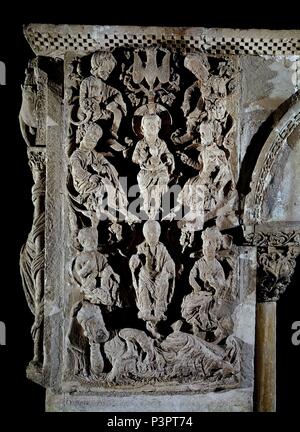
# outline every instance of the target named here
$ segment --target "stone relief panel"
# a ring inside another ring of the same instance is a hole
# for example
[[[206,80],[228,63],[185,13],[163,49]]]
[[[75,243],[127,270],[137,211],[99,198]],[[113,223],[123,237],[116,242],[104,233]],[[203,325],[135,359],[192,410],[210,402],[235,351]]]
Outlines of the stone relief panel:
[[[253,257],[241,266],[240,262],[243,252],[229,232],[234,231],[238,224],[236,180],[237,170],[236,108],[239,70],[233,58],[211,57],[201,53],[182,54],[160,47],[150,47],[145,49],[117,49],[113,51],[98,51],[82,57],[71,54],[65,56],[65,113],[67,120],[65,154],[68,173],[66,180],[68,225],[70,242],[66,245],[67,279],[65,331],[66,348],[63,380],[73,386],[131,388],[138,386],[180,386],[192,382],[201,391],[235,388],[250,385],[243,375],[245,351],[253,352],[253,337],[244,338],[238,331],[241,318],[238,312],[246,299],[253,305],[254,284],[242,285],[250,276]]]

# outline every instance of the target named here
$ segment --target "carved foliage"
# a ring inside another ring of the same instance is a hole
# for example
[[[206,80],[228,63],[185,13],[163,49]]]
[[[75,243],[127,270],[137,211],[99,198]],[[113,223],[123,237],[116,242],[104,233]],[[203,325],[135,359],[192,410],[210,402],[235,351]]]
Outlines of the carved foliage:
[[[279,300],[281,294],[283,294],[290,283],[296,264],[296,257],[300,254],[300,249],[296,247],[284,248],[275,248],[269,247],[267,250],[259,248],[258,253],[258,289],[257,293],[258,301],[261,302],[275,301]]]
[[[276,247],[291,246],[300,246],[300,234],[299,230],[290,230],[286,232],[282,231],[270,232],[258,232],[246,234],[245,238],[248,244],[249,243],[259,247],[264,246],[272,246]]]

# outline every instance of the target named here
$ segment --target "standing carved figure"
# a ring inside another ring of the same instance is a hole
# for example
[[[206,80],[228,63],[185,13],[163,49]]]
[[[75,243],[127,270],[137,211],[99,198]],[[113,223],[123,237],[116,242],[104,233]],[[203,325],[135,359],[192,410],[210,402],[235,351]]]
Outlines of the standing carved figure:
[[[136,294],[136,302],[139,310],[138,317],[146,321],[147,328],[154,336],[158,336],[156,329],[157,323],[166,319],[165,313],[173,295],[175,284],[175,265],[165,246],[159,240],[161,230],[160,225],[157,221],[150,220],[144,223],[143,233],[146,240],[137,247],[137,254],[132,256],[129,263],[132,274],[133,284]]]
[[[142,119],[141,126],[144,138],[138,142],[134,151],[132,159],[134,163],[138,164],[141,168],[138,177],[138,183],[143,199],[143,208],[149,218],[154,219],[161,205],[162,195],[167,192],[170,179],[170,175],[174,170],[174,157],[168,149],[166,143],[158,136],[161,125],[161,118],[156,114],[145,114]]]

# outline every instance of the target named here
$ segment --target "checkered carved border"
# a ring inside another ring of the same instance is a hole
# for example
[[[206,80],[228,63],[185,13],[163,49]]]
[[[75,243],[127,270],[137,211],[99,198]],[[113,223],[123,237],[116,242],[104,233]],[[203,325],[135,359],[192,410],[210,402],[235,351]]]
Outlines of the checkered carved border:
[[[168,48],[175,51],[179,51],[188,52],[196,50],[203,50],[212,55],[230,55],[235,54],[240,55],[244,54],[257,55],[300,55],[300,38],[275,38],[233,37],[221,37],[182,35],[171,35],[144,33],[133,34],[124,32],[112,33],[102,33],[96,38],[89,33],[79,32],[70,34],[55,32],[42,32],[29,30],[27,33],[27,38],[34,51],[40,55],[61,55],[65,52],[90,52],[100,49],[112,49],[120,47],[132,47],[134,48],[152,46],[159,46]]]
[[[88,34],[81,34],[79,33],[75,35],[66,34],[42,33],[39,32],[29,33],[30,40],[33,44],[34,48],[38,51],[44,51],[44,55],[48,55],[53,52],[58,51],[91,51],[98,47],[99,43]]]

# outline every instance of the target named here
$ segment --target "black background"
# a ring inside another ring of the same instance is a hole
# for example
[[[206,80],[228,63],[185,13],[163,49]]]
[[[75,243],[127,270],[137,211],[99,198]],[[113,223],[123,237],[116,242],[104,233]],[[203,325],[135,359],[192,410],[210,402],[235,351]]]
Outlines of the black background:
[[[22,24],[33,22],[50,23],[78,23],[85,24],[187,26],[285,29],[300,29],[299,9],[286,3],[276,12],[273,8],[262,13],[252,2],[247,4],[241,2],[236,8],[224,3],[217,7],[215,2],[210,5],[203,2],[188,3],[184,1],[181,6],[171,3],[168,10],[166,3],[140,2],[135,4],[131,2],[104,4],[103,2],[73,5],[71,9],[54,6],[54,2],[41,3],[34,7],[27,3],[23,7],[19,5],[6,5],[9,9],[1,13],[0,44],[0,60],[6,64],[7,79],[5,86],[0,86],[1,163],[0,174],[2,240],[1,245],[1,275],[0,320],[6,324],[7,332],[7,346],[0,346],[1,413],[13,408],[15,413],[22,412],[33,416],[44,412],[45,393],[43,389],[25,378],[25,369],[32,356],[32,345],[30,331],[33,319],[26,304],[22,289],[19,273],[19,251],[26,238],[31,226],[32,216],[31,192],[32,178],[27,164],[26,147],[20,135],[18,121],[18,114],[21,102],[21,93],[20,86],[24,78],[24,70],[28,60],[34,56],[22,34]],[[295,413],[299,407],[300,371],[300,346],[296,347],[291,344],[292,322],[300,320],[300,292],[299,281],[300,271],[298,262],[297,269],[293,277],[292,283],[278,304],[278,413]]]

